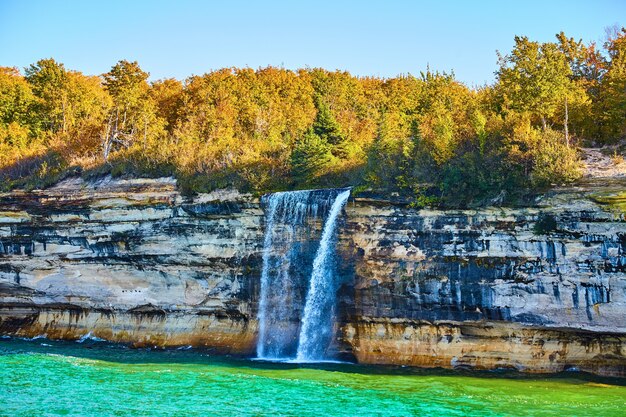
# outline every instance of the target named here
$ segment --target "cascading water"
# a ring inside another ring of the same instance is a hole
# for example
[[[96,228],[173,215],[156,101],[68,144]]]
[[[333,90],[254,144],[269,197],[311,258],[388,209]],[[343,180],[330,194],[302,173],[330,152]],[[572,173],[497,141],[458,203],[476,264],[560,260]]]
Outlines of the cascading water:
[[[338,195],[332,206],[324,227],[321,240],[313,264],[313,269],[310,282],[310,287],[307,295],[302,322],[296,360],[301,361],[314,361],[324,359],[325,350],[332,336],[332,328],[335,305],[335,283],[333,271],[334,245],[336,237],[336,225],[338,216],[349,198],[350,190],[347,190]]]
[[[306,217],[317,215],[318,204],[310,202],[310,192],[305,191],[274,193],[263,198],[266,206],[266,227],[263,252],[263,266],[261,280],[260,302],[258,315],[259,325],[259,337],[257,345],[257,354],[259,358],[270,359],[281,359],[286,357],[291,339],[295,337],[292,333],[290,323],[294,321],[293,314],[296,303],[296,292],[291,277],[290,270],[294,255],[293,245],[298,234],[302,233]]]
[[[302,346],[309,346],[311,342],[320,343],[330,342],[335,293],[332,263],[334,252],[334,238],[337,219],[349,196],[350,190],[310,190],[269,194],[262,199],[266,209],[266,228],[264,241],[259,310],[258,314],[259,334],[257,345],[257,355],[260,359],[277,360],[290,360]],[[313,260],[313,273],[302,275],[311,268],[310,259],[304,254],[308,253],[302,245],[310,242],[311,226],[315,224],[318,216],[326,218],[319,247]],[[301,360],[319,359],[321,354],[317,352],[311,356],[308,347]],[[308,301],[327,310],[317,313],[308,306]],[[310,335],[311,331],[324,333],[325,337],[315,338]],[[308,286],[307,305],[302,308],[305,292]],[[305,318],[307,331],[303,333]],[[301,325],[301,312],[305,312]],[[307,342],[302,345],[303,334]],[[325,350],[326,344],[319,349]],[[326,327],[319,329],[317,325]]]

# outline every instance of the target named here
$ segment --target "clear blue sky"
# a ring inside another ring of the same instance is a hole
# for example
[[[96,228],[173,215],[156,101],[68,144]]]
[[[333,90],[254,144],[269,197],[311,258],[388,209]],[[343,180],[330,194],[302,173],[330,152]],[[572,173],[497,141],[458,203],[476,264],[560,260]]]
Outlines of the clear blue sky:
[[[535,40],[550,41],[561,30],[576,38],[599,41],[604,38],[604,28],[616,24],[626,25],[626,0],[563,1],[559,0],[481,1],[328,1],[182,1],[84,0],[78,1],[0,0],[0,65],[23,67],[42,58],[53,57],[70,68],[93,74],[105,73],[119,59],[137,60],[153,79],[169,77],[183,78],[222,67],[247,66],[254,68],[270,65],[294,69],[308,66],[347,70],[356,75],[394,76],[401,73],[419,74],[428,64],[433,70],[454,71],[458,79],[472,86],[492,81],[496,65],[496,49],[506,53],[512,48],[514,34],[524,34]]]

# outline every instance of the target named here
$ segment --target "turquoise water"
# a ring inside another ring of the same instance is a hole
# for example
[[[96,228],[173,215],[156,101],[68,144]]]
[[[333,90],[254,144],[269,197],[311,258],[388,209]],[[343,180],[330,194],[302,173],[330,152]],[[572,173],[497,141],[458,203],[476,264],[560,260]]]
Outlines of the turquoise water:
[[[365,366],[346,364],[306,365],[267,363],[213,356],[203,352],[174,350],[160,351],[136,350],[117,345],[93,342],[78,343],[56,342],[39,339],[31,341],[1,339],[0,344],[0,416],[66,415],[71,416],[207,416],[255,415],[316,416],[504,416],[523,415],[546,416],[626,416],[626,387],[621,380],[602,380],[578,374],[543,377],[530,377],[517,374],[487,373],[465,373]]]

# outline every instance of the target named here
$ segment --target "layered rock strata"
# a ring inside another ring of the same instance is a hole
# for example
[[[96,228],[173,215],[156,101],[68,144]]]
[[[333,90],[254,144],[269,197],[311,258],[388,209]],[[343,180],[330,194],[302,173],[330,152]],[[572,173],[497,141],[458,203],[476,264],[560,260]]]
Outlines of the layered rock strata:
[[[349,202],[341,221],[338,243],[339,310],[334,354],[366,363],[485,369],[512,368],[532,372],[556,372],[573,368],[605,375],[626,375],[626,222],[623,213],[608,204],[624,192],[623,182],[601,182],[544,195],[533,207],[445,211],[417,210],[389,202],[356,198]],[[71,179],[45,191],[0,194],[0,334],[23,337],[44,336],[76,340],[86,335],[141,346],[202,346],[224,353],[255,355],[265,210],[256,198],[233,191],[221,191],[189,198],[180,196],[172,179],[143,180],[104,180],[93,184]],[[306,291],[307,268],[295,265],[298,292]],[[317,248],[303,237],[299,250],[303,259],[310,259]]]

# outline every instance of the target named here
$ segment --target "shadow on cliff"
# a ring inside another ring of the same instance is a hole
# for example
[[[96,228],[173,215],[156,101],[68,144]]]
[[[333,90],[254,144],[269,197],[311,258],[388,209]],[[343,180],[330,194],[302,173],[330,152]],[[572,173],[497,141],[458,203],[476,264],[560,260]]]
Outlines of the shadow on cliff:
[[[40,189],[48,187],[67,177],[80,174],[81,170],[79,167],[74,167],[70,166],[62,155],[62,152],[50,150],[42,154],[27,156],[17,160],[13,163],[0,168],[0,191],[8,191],[15,188],[23,188],[27,190]]]

